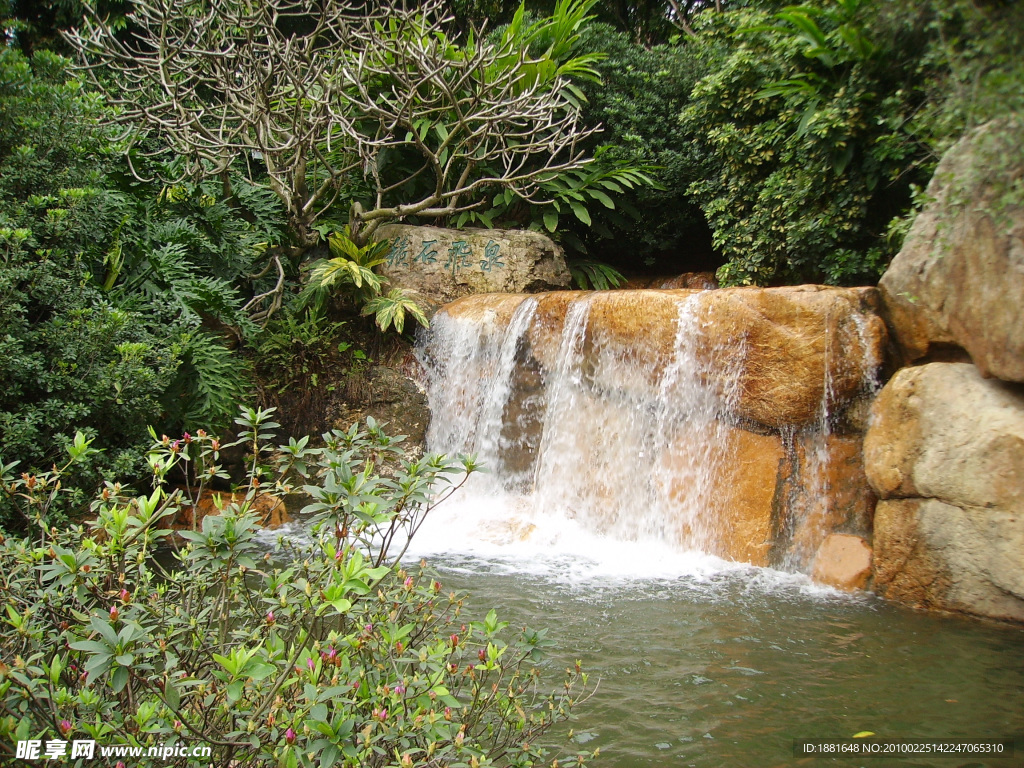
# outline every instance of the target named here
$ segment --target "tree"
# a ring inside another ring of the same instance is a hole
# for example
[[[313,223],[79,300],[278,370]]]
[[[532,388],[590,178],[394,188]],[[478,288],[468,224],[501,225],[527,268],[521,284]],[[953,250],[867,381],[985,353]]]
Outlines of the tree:
[[[368,9],[353,0],[327,0],[313,5],[297,0],[274,0],[253,4],[229,0],[133,0],[127,35],[94,13],[67,37],[115,111],[110,119],[125,128],[138,148],[150,137],[179,158],[174,167],[180,176],[228,178],[228,169],[240,166],[250,180],[267,185],[284,203],[295,247],[285,254],[295,260],[317,241],[336,200],[353,197],[349,219],[353,239],[364,245],[382,222],[414,216],[435,220],[487,204],[484,192],[506,187],[527,200],[537,197],[540,182],[588,163],[577,143],[592,131],[578,125],[578,95],[568,78],[589,73],[593,56],[572,58],[571,41],[595,0],[560,0],[552,17],[530,24],[519,15],[500,38],[489,42],[470,34],[460,43],[443,32],[449,19],[440,0],[431,0],[412,10],[388,1]],[[531,45],[541,37],[550,43],[542,55],[531,54]],[[269,252],[273,266],[284,280],[280,250]]]
[[[892,255],[892,242],[886,237],[890,222],[908,209],[912,183],[926,181],[920,165],[927,151],[907,127],[927,96],[924,89],[932,63],[922,59],[927,2],[908,4],[897,15],[888,7],[859,0],[816,0],[778,12],[745,11],[722,14],[717,24],[704,30],[694,48],[727,52],[720,64],[696,84],[682,113],[682,132],[708,160],[709,172],[687,191],[701,206],[726,263],[717,275],[726,284],[765,284],[808,281],[835,284],[862,284],[876,280]]]

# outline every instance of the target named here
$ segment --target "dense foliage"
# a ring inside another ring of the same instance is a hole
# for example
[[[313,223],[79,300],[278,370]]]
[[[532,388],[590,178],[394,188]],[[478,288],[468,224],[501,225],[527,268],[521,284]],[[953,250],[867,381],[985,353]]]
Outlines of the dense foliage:
[[[127,475],[137,470],[147,425],[226,424],[246,386],[246,377],[215,327],[245,327],[238,287],[268,242],[281,235],[276,206],[253,188],[236,189],[245,202],[229,206],[215,185],[183,185],[163,188],[131,179],[117,145],[97,123],[103,104],[68,73],[67,61],[44,50],[28,59],[14,48],[0,50],[0,253],[0,381],[0,456],[28,470],[48,468],[63,452],[67,435],[81,430],[105,450],[91,462],[82,462],[64,482],[89,487],[105,475]],[[11,512],[0,500],[0,519]]]
[[[609,286],[616,282],[604,261],[627,273],[717,268],[724,283],[872,282],[894,254],[937,157],[968,127],[1002,113],[1024,109],[1024,74],[1019,53],[1024,20],[1020,3],[920,0],[899,7],[853,0],[813,0],[796,7],[772,0],[658,3],[533,2],[525,7],[502,0],[468,0],[451,5],[459,30],[486,24],[491,45],[518,53],[493,65],[490,84],[503,68],[523,68],[506,83],[561,89],[563,113],[578,102],[583,123],[579,147],[598,159],[592,164],[536,177],[532,202],[496,182],[467,191],[444,224],[518,225],[551,231],[579,261],[575,272],[586,285]],[[77,0],[48,0],[40,5],[3,2],[7,44],[0,60],[0,256],[0,375],[8,384],[0,394],[0,455],[26,469],[45,469],[61,454],[67,435],[82,430],[106,450],[92,461],[75,465],[85,486],[112,472],[129,472],[147,420],[167,429],[223,420],[246,385],[246,366],[227,345],[267,352],[275,371],[288,372],[288,348],[296,349],[296,375],[312,378],[345,342],[352,321],[296,298],[313,265],[267,259],[321,239],[313,288],[331,283],[386,329],[405,329],[418,320],[416,306],[375,277],[371,245],[343,224],[377,210],[405,215],[437,187],[434,175],[416,169],[435,161],[455,174],[472,153],[470,134],[429,88],[411,99],[427,111],[393,136],[314,207],[320,225],[288,226],[288,208],[269,182],[267,165],[251,154],[220,174],[171,185],[140,181],[130,173],[122,149],[100,125],[111,118],[105,105],[48,50],[83,8]],[[482,41],[436,31],[421,36],[394,28],[384,38],[407,35],[453,61],[483,49]],[[153,165],[142,152],[167,150],[156,134],[131,154],[131,164],[142,178],[175,177],[182,164]],[[323,170],[308,165],[296,178],[299,186],[325,182]],[[472,182],[497,173],[483,160],[468,177]],[[99,9],[113,12],[117,31],[124,5],[112,0]],[[265,323],[279,308],[283,315],[261,332],[248,319]],[[296,384],[296,376],[281,374],[277,385]],[[381,74],[375,86],[399,85]]]
[[[0,585],[8,599],[0,630],[0,752],[10,755],[16,741],[94,739],[101,746],[212,746],[211,758],[145,757],[131,760],[137,766],[359,766],[527,766],[539,764],[548,753],[543,737],[552,724],[567,717],[587,677],[568,669],[564,688],[549,696],[536,685],[545,633],[526,630],[517,637],[491,612],[480,622],[462,618],[460,596],[447,594],[424,568],[404,571],[397,560],[431,508],[455,490],[474,465],[432,456],[403,464],[393,479],[378,478],[374,469],[401,441],[387,436],[373,423],[324,435],[324,449],[310,449],[307,437],[271,451],[265,442],[275,427],[269,411],[242,410],[242,436],[253,456],[246,501],[183,531],[184,546],[162,559],[158,551],[169,524],[190,499],[162,484],[173,467],[188,462],[198,489],[219,473],[217,441],[205,433],[155,441],[148,456],[156,490],[135,497],[110,484],[92,505],[97,518],[89,527],[55,531],[35,524],[30,538],[0,540]],[[299,484],[312,498],[312,542],[281,542],[273,554],[257,542],[256,479],[262,499],[285,495]],[[39,508],[57,489],[57,474],[29,483],[6,473],[2,480],[29,516],[40,520]],[[79,437],[73,456],[82,460],[92,448]]]
[[[730,14],[697,44],[719,48],[722,36],[738,42],[719,66],[697,84],[683,113],[682,128],[711,159],[709,176],[692,184],[689,191],[699,201],[727,264],[718,273],[726,282],[762,284],[775,281],[808,281],[852,284],[876,280],[889,255],[880,241],[890,220],[907,206],[909,184],[928,180],[913,168],[925,153],[906,130],[905,123],[923,101],[922,80],[915,55],[922,24],[911,12],[856,0],[794,7],[773,15],[757,11]]]

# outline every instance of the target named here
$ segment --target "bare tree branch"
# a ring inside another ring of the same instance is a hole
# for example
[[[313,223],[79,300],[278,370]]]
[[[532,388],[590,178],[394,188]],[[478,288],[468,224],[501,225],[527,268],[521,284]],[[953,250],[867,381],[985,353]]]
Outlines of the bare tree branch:
[[[111,120],[130,129],[134,141],[153,135],[176,156],[176,179],[222,174],[241,157],[252,181],[272,189],[284,206],[299,254],[317,241],[316,223],[346,189],[357,183],[370,187],[375,203],[366,210],[352,205],[353,231],[364,242],[382,222],[411,216],[440,217],[481,206],[480,191],[497,186],[511,189],[527,200],[538,200],[542,182],[590,162],[577,147],[594,130],[581,127],[571,84],[551,59],[536,59],[514,39],[490,45],[479,35],[460,44],[443,34],[449,20],[443,0],[428,0],[412,10],[398,0],[367,5],[356,0],[257,0],[132,0],[129,34],[119,33],[92,9],[81,28],[67,35],[85,68],[113,108]],[[249,302],[255,308],[272,296],[272,291]],[[278,254],[273,256],[280,274],[285,274]]]

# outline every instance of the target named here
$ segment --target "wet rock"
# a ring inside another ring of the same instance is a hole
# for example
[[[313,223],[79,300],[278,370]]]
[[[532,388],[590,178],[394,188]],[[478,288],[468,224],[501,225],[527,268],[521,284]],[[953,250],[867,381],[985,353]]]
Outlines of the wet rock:
[[[874,405],[872,424],[864,440],[867,477],[881,499],[875,514],[876,589],[884,595],[919,606],[963,611],[988,616],[1024,620],[1024,457],[1024,396],[1019,387],[984,378],[972,364],[933,363],[899,371],[880,393]]]
[[[414,290],[431,302],[442,304],[470,294],[487,293],[528,293],[566,288],[571,284],[571,277],[561,250],[551,239],[537,232],[523,230],[449,229],[393,224],[379,228],[377,238],[391,240],[392,246],[386,263],[380,269],[394,286]]]
[[[876,498],[867,481],[864,465],[861,434],[840,435],[809,431],[795,438],[792,465],[779,497],[785,500],[784,526],[777,537],[780,547],[774,563],[802,569],[811,567],[820,547],[835,530],[858,534],[869,534]]]
[[[819,418],[823,409],[833,413],[868,385],[881,363],[886,339],[885,325],[875,313],[876,297],[873,289],[836,289],[816,285],[765,289],[723,289],[699,294],[694,311],[704,332],[697,337],[697,355],[703,362],[704,375],[730,402],[735,415],[775,428],[806,426]],[[738,380],[725,362],[732,359],[741,361]]]
[[[1024,204],[1019,191],[1024,171],[1024,120],[1017,118],[988,123],[963,138],[941,161],[927,190],[932,200],[916,218],[903,247],[879,282],[887,319],[906,363],[942,352],[944,344],[964,348],[984,375],[1012,381],[1024,381]]]
[[[706,271],[702,272],[688,272],[673,276],[630,278],[618,288],[624,290],[653,289],[687,289],[708,290],[718,288],[719,284],[713,272]]]
[[[831,534],[823,542],[814,561],[813,578],[819,582],[846,591],[860,590],[865,587],[871,574],[872,558],[872,548],[862,537],[848,534]]]
[[[919,608],[961,612],[1024,623],[1024,577],[1021,565],[1021,553],[1024,549],[1024,528],[1020,512],[992,511],[954,505],[937,499],[914,498],[879,501],[876,509],[874,543],[876,556],[874,590],[888,598]]]
[[[550,369],[557,359],[569,306],[576,301],[589,301],[583,355],[599,386],[650,390],[660,386],[666,364],[676,356],[680,322],[694,326],[685,341],[692,346],[693,365],[734,416],[774,428],[799,428],[817,421],[824,411],[835,412],[868,388],[882,361],[886,337],[885,326],[875,312],[877,298],[873,289],[844,289],[816,286],[765,289],[745,288],[708,291],[659,291],[561,292],[539,296],[536,315],[529,332],[531,349],[541,364]],[[597,357],[614,358],[636,370],[634,375],[612,379],[622,366],[598,365]]]
[[[703,544],[700,548],[726,559],[762,566],[770,566],[778,515],[776,493],[785,464],[785,454],[781,439],[774,435],[764,435],[737,428],[726,428],[718,470],[714,473],[705,496],[708,512],[704,531],[690,531],[691,542]],[[682,473],[675,482],[686,482],[686,476]],[[684,528],[693,528],[693,522],[684,522]]]
[[[209,515],[218,516],[232,504],[242,507],[247,505],[248,511],[257,516],[261,526],[274,529],[290,521],[290,517],[286,509],[284,500],[267,493],[257,493],[247,504],[245,492],[222,492],[206,489],[197,497],[195,505],[184,504],[174,521],[173,527],[177,529],[189,529],[200,526],[203,518]]]
[[[713,272],[693,272],[683,273],[675,277],[659,281],[649,287],[664,289],[685,289],[708,290],[719,288],[719,284]]]

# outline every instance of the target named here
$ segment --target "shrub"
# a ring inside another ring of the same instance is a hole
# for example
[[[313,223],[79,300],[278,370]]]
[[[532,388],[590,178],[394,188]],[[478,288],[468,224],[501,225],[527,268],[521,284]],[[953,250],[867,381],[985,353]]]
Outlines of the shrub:
[[[79,498],[61,497],[51,512],[86,500],[104,477],[124,477],[141,470],[148,422],[167,428],[228,422],[246,389],[245,367],[232,360],[223,338],[203,327],[245,324],[238,288],[259,258],[259,247],[281,236],[281,225],[273,222],[278,205],[252,186],[235,183],[232,205],[217,196],[220,185],[184,183],[167,189],[131,181],[117,145],[99,124],[104,105],[68,73],[68,61],[42,50],[29,59],[13,48],[0,49],[0,221],[0,382],[0,455],[20,458],[23,470],[38,471],[53,465],[65,451],[67,434],[83,431],[104,451],[71,467],[62,481],[81,490]],[[0,497],[0,525],[10,520],[11,507]]]
[[[97,519],[87,527],[59,532],[38,524],[32,538],[4,540],[0,546],[0,583],[9,601],[0,625],[0,750],[10,751],[15,740],[94,739],[101,745],[210,745],[213,758],[141,758],[132,765],[299,766],[530,766],[546,757],[541,738],[554,722],[567,717],[586,678],[576,666],[557,695],[539,694],[537,663],[545,634],[526,630],[515,640],[492,610],[481,622],[463,619],[461,597],[447,594],[425,568],[403,569],[398,559],[429,511],[458,488],[474,462],[434,456],[404,463],[390,480],[375,474],[377,463],[395,452],[399,438],[388,438],[376,423],[324,435],[325,448],[311,450],[305,438],[271,452],[266,444],[275,427],[269,411],[249,411],[238,420],[251,460],[247,501],[180,534],[186,543],[169,558],[159,556],[166,526],[184,502],[181,491],[166,491],[162,480],[184,463],[198,487],[218,475],[218,442],[206,434],[155,441],[148,458],[156,486],[151,495],[127,496],[119,485],[108,485],[93,505]],[[274,555],[260,548],[251,504],[257,492],[285,495],[301,484],[312,500],[305,510],[314,516],[311,543],[282,542]],[[56,491],[57,476],[17,479],[6,467],[3,485],[38,523],[40,507]],[[74,461],[92,450],[79,436]]]
[[[714,16],[715,27],[707,29],[696,45],[730,49],[727,58],[696,85],[682,114],[683,131],[709,159],[710,174],[690,187],[690,193],[698,200],[727,263],[719,271],[719,279],[727,284],[815,281],[845,284],[875,281],[891,256],[884,238],[890,220],[909,206],[911,182],[923,183],[928,176],[918,168],[928,151],[909,131],[906,125],[924,100],[927,77],[917,58],[925,46],[922,4],[912,4],[898,14],[886,6],[854,0],[817,0],[773,14],[756,11],[738,11]]]

